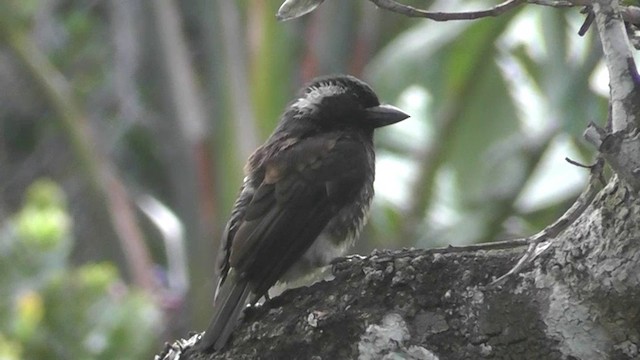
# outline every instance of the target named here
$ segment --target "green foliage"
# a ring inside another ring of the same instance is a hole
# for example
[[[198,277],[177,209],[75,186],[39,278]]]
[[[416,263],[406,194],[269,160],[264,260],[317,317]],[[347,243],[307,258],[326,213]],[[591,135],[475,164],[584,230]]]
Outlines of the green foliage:
[[[148,356],[156,340],[160,314],[153,301],[140,291],[128,288],[121,280],[116,267],[108,263],[88,264],[76,267],[69,264],[68,257],[72,244],[71,221],[67,213],[64,194],[56,184],[49,180],[38,180],[28,189],[22,209],[0,227],[0,293],[5,294],[0,301],[0,359],[138,359]]]
[[[400,229],[401,246],[417,244],[426,247],[497,240],[506,237],[523,236],[549,224],[537,221],[544,213],[558,215],[580,188],[575,179],[588,175],[564,163],[563,158],[568,156],[588,163],[591,155],[580,141],[582,132],[589,120],[602,122],[606,117],[606,101],[595,92],[590,82],[601,57],[597,42],[591,34],[581,39],[575,34],[582,18],[571,12],[533,7],[521,7],[495,19],[472,22],[417,22],[390,41],[369,63],[367,74],[384,98],[414,108],[412,119],[387,130],[379,139],[379,153],[391,152],[398,163],[407,163],[412,181],[390,187],[377,186],[377,193],[383,196],[388,189],[407,188],[398,200],[379,204],[396,210],[372,210],[374,233],[387,235]],[[553,182],[553,172],[573,173],[566,177],[573,185]],[[413,96],[410,104],[403,100],[408,89],[428,94],[422,98]],[[553,171],[542,161],[553,155]],[[545,197],[553,199],[544,203],[537,199]],[[563,187],[568,190],[553,192],[554,188]],[[428,101],[428,106],[420,105],[420,101]],[[543,168],[547,173],[539,175]]]

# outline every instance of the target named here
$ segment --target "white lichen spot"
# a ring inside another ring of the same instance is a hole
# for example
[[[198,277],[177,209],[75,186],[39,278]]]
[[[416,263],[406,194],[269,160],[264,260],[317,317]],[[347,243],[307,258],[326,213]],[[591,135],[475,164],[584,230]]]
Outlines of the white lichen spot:
[[[484,303],[484,293],[476,286],[469,288],[469,291],[472,297],[472,303],[478,305],[476,304],[480,304]]]
[[[428,360],[438,360],[437,356],[425,348],[418,346],[405,347],[403,343],[410,339],[410,334],[406,323],[400,315],[395,313],[390,313],[383,318],[380,325],[372,325],[368,326],[365,332],[361,337],[358,346],[359,355],[358,360],[387,359],[405,359]]]
[[[318,326],[318,322],[324,319],[329,314],[326,312],[317,310],[312,312],[307,316],[307,322],[311,327],[315,328]]]
[[[450,290],[451,289],[447,290],[443,296],[444,299],[447,300],[451,299],[452,295],[452,291]]]

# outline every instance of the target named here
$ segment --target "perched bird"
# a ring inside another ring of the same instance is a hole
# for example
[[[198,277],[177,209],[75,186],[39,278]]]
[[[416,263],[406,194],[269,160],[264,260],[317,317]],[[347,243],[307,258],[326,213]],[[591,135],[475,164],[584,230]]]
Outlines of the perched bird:
[[[334,258],[342,254],[356,239],[365,222],[374,191],[375,159],[373,144],[374,129],[401,121],[410,116],[390,105],[381,105],[375,93],[366,83],[352,76],[339,75],[318,78],[309,83],[286,109],[278,125],[268,140],[251,155],[245,168],[246,175],[223,236],[219,262],[220,278],[214,301],[214,314],[210,324],[197,346],[199,350],[208,352],[217,351],[224,346],[236,324],[242,310],[248,303],[255,304],[278,281],[292,280],[330,262]]]

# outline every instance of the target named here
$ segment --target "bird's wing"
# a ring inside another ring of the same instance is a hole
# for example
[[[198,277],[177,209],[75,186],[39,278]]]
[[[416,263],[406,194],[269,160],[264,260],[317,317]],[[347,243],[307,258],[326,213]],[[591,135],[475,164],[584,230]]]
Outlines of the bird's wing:
[[[231,266],[229,260],[231,252],[231,247],[237,230],[242,223],[249,204],[253,199],[256,188],[264,179],[264,172],[260,165],[266,153],[284,151],[298,142],[299,138],[287,136],[285,133],[274,136],[274,141],[270,149],[266,150],[264,145],[250,156],[247,166],[248,174],[244,179],[237,198],[232,209],[230,218],[227,223],[222,237],[217,263],[219,274],[214,299],[217,298],[220,288],[228,276]]]
[[[254,295],[261,297],[311,245],[332,217],[346,204],[353,200],[362,187],[367,175],[369,156],[365,146],[361,140],[338,134],[326,134],[301,140],[289,148],[274,153],[263,162],[264,178],[245,208],[242,219],[237,225],[237,229],[233,234],[228,261],[238,274],[252,283]]]
[[[222,238],[217,263],[218,264],[219,278],[214,297],[217,298],[220,287],[225,281],[230,269],[229,259],[231,251],[232,242],[236,232],[244,217],[247,206],[253,198],[254,190],[249,182],[251,180],[246,176],[240,189],[238,197],[235,202],[232,210],[230,218],[227,223]]]

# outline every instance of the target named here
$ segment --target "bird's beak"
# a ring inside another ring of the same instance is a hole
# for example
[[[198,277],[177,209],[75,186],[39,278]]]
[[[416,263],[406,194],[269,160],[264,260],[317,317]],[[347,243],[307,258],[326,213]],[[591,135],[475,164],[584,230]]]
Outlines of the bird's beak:
[[[367,122],[375,128],[381,127],[393,124],[408,118],[411,116],[401,110],[393,106],[389,105],[380,105],[378,106],[372,107],[365,109],[366,117]]]

